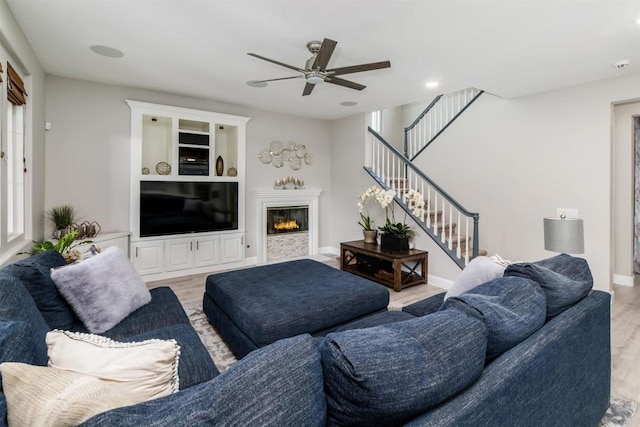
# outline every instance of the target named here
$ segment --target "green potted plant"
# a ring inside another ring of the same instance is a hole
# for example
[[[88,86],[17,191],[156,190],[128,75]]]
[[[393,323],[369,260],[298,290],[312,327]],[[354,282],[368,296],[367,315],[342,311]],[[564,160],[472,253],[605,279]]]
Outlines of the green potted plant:
[[[57,250],[65,259],[68,264],[78,259],[80,259],[81,253],[75,248],[80,245],[94,243],[90,240],[86,240],[78,242],[74,241],[79,233],[76,231],[71,231],[60,238],[54,243],[50,241],[46,240],[42,242],[33,241],[33,254],[38,253],[53,249]]]
[[[76,213],[75,208],[69,205],[61,205],[59,206],[54,206],[46,212],[46,217],[48,221],[52,223],[54,229],[53,236],[55,238],[61,238],[71,230],[76,219]]]
[[[373,221],[368,215],[364,215],[361,211],[360,216],[362,220],[357,223],[362,227],[364,239],[364,243],[376,243],[377,234],[377,230],[372,227]]]
[[[406,214],[403,222],[396,222],[394,208],[394,200],[396,196],[396,192],[392,189],[384,190],[376,186],[373,186],[360,196],[358,204],[362,215],[362,210],[369,197],[374,197],[377,203],[385,210],[386,218],[385,225],[377,228],[382,232],[380,245],[387,249],[395,251],[405,251],[409,250],[409,238],[415,235],[415,233],[406,222]],[[409,189],[404,195],[404,199],[410,209],[412,214],[417,217],[422,217],[424,213],[424,200],[422,194],[415,190]]]

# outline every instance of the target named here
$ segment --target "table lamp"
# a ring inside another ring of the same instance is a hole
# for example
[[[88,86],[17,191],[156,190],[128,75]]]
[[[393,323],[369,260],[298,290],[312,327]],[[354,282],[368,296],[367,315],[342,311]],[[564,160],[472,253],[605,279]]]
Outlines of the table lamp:
[[[583,220],[575,218],[567,218],[564,214],[557,218],[544,218],[544,238],[545,250],[556,252],[561,252],[575,254],[580,254],[584,253],[584,241]]]

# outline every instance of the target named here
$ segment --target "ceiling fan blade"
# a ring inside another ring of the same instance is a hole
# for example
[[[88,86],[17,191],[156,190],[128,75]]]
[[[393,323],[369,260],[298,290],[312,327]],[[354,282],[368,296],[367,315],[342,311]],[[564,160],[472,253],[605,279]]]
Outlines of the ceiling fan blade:
[[[255,83],[265,83],[269,82],[276,81],[291,79],[295,79],[300,78],[305,76],[301,75],[298,75],[300,76],[287,77],[279,78],[264,80],[254,80],[250,82]]]
[[[325,70],[333,76],[337,75],[341,75],[360,72],[373,70],[386,68],[390,68],[390,61],[383,61],[381,62],[371,63],[352,66],[343,67]]]
[[[310,94],[316,85],[315,84],[307,83],[306,83],[303,91],[302,96],[306,96]]]
[[[325,79],[325,82],[337,85],[346,87],[357,90],[362,90],[367,87],[366,86],[354,82],[339,78],[331,76]]]
[[[300,68],[283,63],[269,58],[264,57],[260,55],[252,53],[248,53],[248,55],[255,57],[259,59],[279,65],[299,72],[303,72],[306,71]]]
[[[330,59],[337,44],[337,42],[333,40],[325,38],[322,43],[320,48],[316,56],[316,58],[312,67],[314,70],[317,69],[324,71]]]

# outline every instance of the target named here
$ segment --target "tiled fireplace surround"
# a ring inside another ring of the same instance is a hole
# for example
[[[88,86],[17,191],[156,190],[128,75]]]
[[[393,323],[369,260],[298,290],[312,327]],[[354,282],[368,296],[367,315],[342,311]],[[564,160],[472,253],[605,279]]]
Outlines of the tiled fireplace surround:
[[[257,222],[256,226],[257,234],[257,257],[258,264],[279,261],[309,255],[318,255],[318,198],[323,190],[270,190],[257,190],[255,193],[257,214],[256,215]],[[267,235],[267,227],[268,209],[273,208],[284,208],[287,207],[308,207],[308,233],[288,233]]]

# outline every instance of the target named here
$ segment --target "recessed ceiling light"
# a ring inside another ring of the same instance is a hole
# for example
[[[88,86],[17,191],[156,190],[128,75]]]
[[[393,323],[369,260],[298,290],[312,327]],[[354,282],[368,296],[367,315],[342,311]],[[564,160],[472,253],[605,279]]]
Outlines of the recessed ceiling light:
[[[100,45],[90,45],[90,50],[99,55],[112,58],[119,58],[124,56],[123,52],[117,49],[108,46]]]
[[[259,81],[248,81],[245,83],[249,86],[258,88],[265,87],[269,84],[267,82]]]
[[[425,87],[429,88],[433,88],[438,87],[439,83],[436,81],[430,81],[425,84]]]
[[[357,102],[353,101],[344,101],[339,104],[343,106],[348,106],[348,107],[357,105]]]
[[[640,25],[640,18],[638,18],[639,19],[635,22]]]

